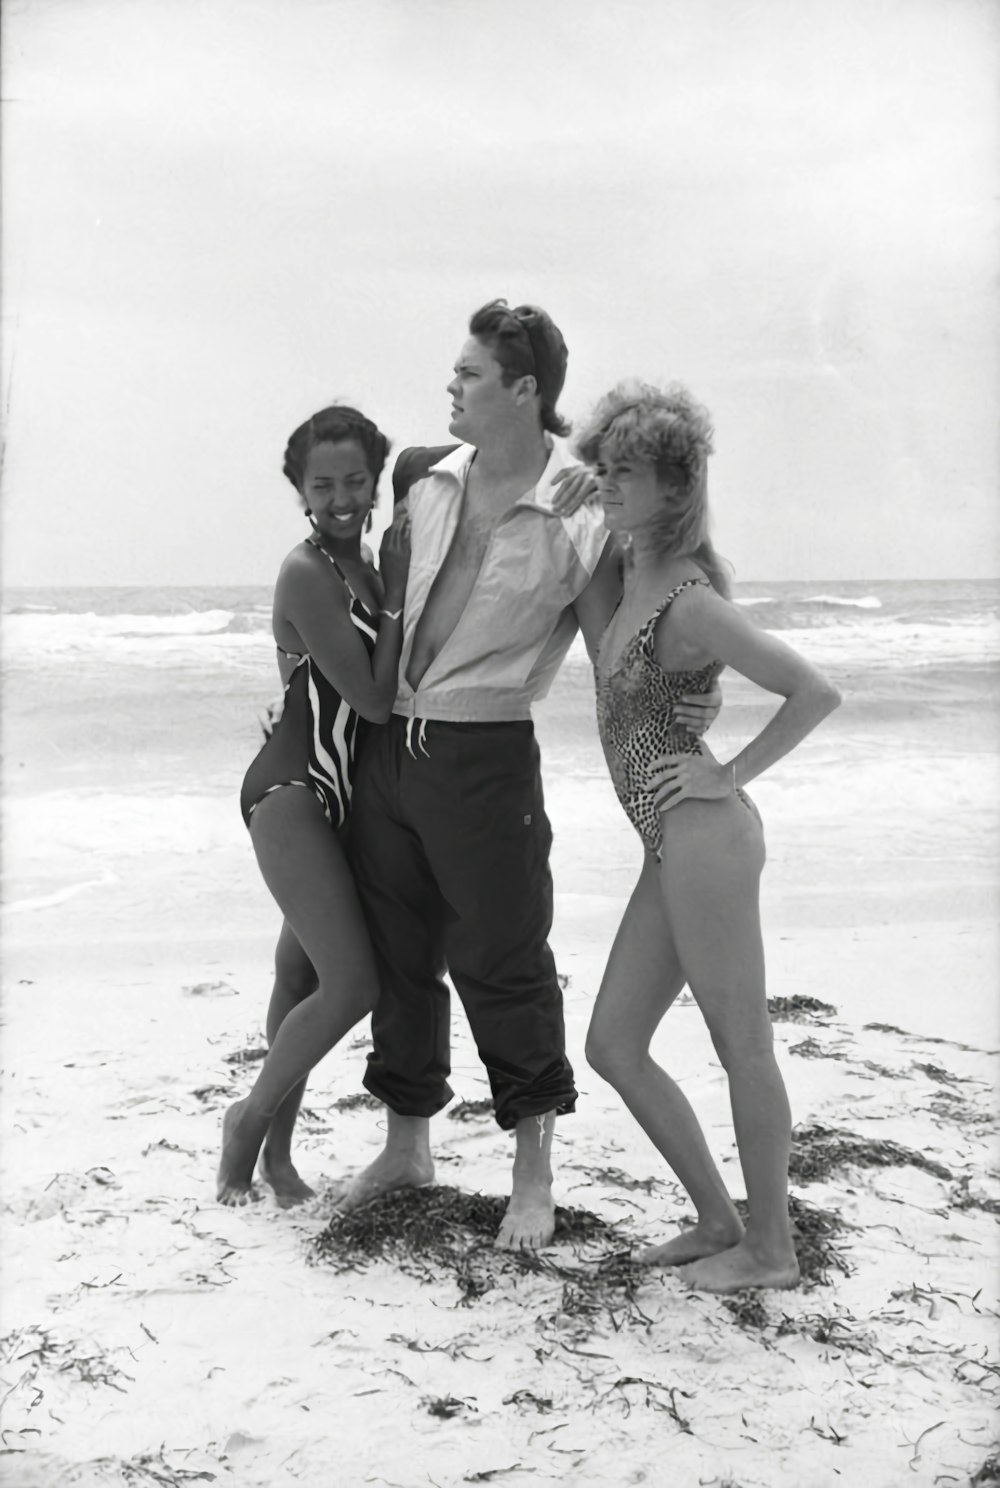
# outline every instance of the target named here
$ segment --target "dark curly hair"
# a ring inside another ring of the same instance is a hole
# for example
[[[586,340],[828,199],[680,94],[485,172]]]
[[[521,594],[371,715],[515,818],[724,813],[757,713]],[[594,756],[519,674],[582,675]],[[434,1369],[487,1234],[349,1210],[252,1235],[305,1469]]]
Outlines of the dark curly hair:
[[[283,473],[293,485],[301,497],[309,454],[315,446],[324,443],[336,444],[349,440],[355,440],[362,449],[370,472],[376,485],[384,467],[391,443],[374,423],[355,408],[338,404],[322,409],[297,428],[289,438],[284,457]]]

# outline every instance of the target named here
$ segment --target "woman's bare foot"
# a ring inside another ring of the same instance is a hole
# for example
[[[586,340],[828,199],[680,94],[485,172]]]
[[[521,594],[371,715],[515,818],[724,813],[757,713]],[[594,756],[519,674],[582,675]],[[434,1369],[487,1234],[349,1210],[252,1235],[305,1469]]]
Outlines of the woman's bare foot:
[[[224,1114],[222,1126],[222,1151],[217,1177],[217,1198],[219,1202],[230,1207],[242,1206],[254,1200],[252,1188],[254,1168],[266,1128],[260,1130],[258,1124],[247,1119],[245,1114],[246,1100],[233,1103]]]
[[[555,1210],[550,1181],[538,1176],[529,1182],[516,1182],[495,1241],[496,1248],[511,1250],[534,1250],[547,1246],[553,1238],[555,1226]]]
[[[712,1223],[700,1221],[693,1226],[682,1230],[669,1241],[644,1249],[635,1256],[636,1264],[652,1266],[681,1266],[728,1250],[738,1245],[743,1236],[743,1225],[735,1216],[730,1223]]]
[[[268,1153],[266,1146],[261,1154],[258,1170],[262,1179],[273,1192],[278,1207],[285,1209],[294,1207],[315,1196],[315,1192],[300,1176],[289,1158],[277,1159]]]
[[[753,1252],[744,1240],[728,1250],[686,1266],[679,1274],[690,1287],[699,1290],[726,1294],[749,1288],[789,1289],[797,1286],[800,1278],[798,1262],[793,1249],[789,1246],[788,1252],[766,1256]]]

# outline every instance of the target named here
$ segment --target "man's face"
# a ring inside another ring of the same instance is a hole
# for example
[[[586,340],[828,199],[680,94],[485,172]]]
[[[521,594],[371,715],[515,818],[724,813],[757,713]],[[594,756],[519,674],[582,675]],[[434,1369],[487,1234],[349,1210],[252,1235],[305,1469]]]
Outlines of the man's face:
[[[446,388],[452,400],[452,415],[449,425],[450,432],[464,442],[478,446],[484,437],[496,432],[510,422],[515,409],[518,381],[507,387],[503,385],[501,367],[489,348],[472,336],[465,343],[455,364],[455,375]]]

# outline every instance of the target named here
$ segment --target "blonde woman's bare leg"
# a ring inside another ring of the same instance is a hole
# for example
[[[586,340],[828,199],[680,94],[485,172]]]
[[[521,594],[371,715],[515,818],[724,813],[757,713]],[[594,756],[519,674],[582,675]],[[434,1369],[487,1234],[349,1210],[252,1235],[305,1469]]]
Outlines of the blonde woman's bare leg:
[[[799,1274],[788,1217],[787,1173],[791,1139],[791,1118],[785,1086],[775,1058],[767,1005],[759,911],[759,880],[764,861],[763,835],[756,815],[735,796],[722,801],[687,800],[666,815],[660,877],[665,909],[685,976],[702,1012],[728,1078],[736,1139],[748,1195],[749,1219],[743,1238],[731,1249],[693,1264],[683,1274],[691,1284],[712,1291],[733,1291],[745,1286],[794,1287]]]
[[[710,1152],[694,1111],[677,1083],[650,1057],[652,1034],[686,983],[664,907],[657,862],[648,855],[613,945],[588,1032],[586,1051],[589,1064],[620,1093],[623,1101],[688,1192],[697,1210],[697,1223],[639,1256],[647,1264],[678,1265],[731,1248],[740,1240],[744,1228]]]

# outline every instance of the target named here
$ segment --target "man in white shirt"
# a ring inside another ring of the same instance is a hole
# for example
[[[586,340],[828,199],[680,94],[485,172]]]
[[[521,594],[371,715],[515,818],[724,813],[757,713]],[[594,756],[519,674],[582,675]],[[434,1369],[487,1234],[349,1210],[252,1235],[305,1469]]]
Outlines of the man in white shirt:
[[[550,1242],[555,1227],[550,1154],[556,1114],[574,1110],[576,1092],[565,1046],[561,990],[547,939],[552,920],[551,832],[546,815],[530,703],[545,695],[579,625],[592,649],[620,586],[619,565],[598,512],[586,502],[565,516],[553,506],[559,473],[574,463],[556,407],[565,379],[567,352],[561,333],[544,310],[497,300],[474,313],[448,390],[453,403],[450,431],[463,443],[432,465],[410,488],[411,550],[398,695],[392,718],[363,750],[352,799],[351,858],[379,964],[381,990],[364,1084],[388,1106],[388,1135],[384,1151],[341,1194],[340,1209],[351,1209],[382,1193],[433,1180],[428,1120],[449,1101],[449,993],[442,976],[446,968],[463,1004],[492,1088],[497,1124],[516,1133],[512,1192],[496,1243],[505,1248],[537,1248]],[[428,466],[414,449],[397,462],[397,493],[408,469]]]

